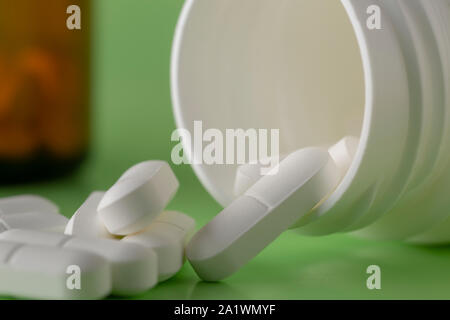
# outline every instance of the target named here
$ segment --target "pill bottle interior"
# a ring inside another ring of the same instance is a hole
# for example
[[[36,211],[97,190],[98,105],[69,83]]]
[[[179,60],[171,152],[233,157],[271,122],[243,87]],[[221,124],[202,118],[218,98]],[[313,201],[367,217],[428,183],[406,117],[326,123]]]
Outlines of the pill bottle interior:
[[[362,59],[356,35],[346,11],[340,1],[319,0],[311,1],[287,0],[249,0],[243,1],[231,0],[227,1],[188,1],[180,19],[174,43],[172,66],[172,88],[175,115],[178,127],[193,130],[193,121],[202,119],[204,128],[217,128],[223,130],[230,128],[253,128],[280,129],[280,152],[286,154],[306,146],[330,146],[346,135],[360,136],[363,123],[365,104],[365,83]],[[223,166],[193,165],[195,171],[209,192],[224,206],[233,200],[233,184],[237,166]]]
[[[73,2],[66,0],[51,1],[20,0],[16,1],[0,0],[0,184],[9,183],[18,183],[58,176],[71,171],[79,164],[86,154],[89,138],[89,114],[90,24],[90,4],[88,0],[80,0],[76,2],[82,11],[81,30],[68,28],[66,23],[70,14],[66,10]]]

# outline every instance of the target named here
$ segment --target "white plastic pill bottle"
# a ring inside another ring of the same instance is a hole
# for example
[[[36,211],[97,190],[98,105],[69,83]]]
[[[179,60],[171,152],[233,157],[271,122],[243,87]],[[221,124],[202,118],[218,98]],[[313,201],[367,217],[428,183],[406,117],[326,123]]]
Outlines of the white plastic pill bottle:
[[[323,235],[338,232],[353,232],[368,237],[382,239],[400,239],[425,243],[450,242],[450,0],[187,0],[178,23],[173,48],[171,78],[173,104],[177,126],[193,132],[194,121],[201,120],[204,128],[226,129],[231,128],[275,128],[280,130],[280,153],[286,154],[302,147],[333,144],[348,134],[360,137],[358,151],[349,170],[333,194],[318,206],[295,230],[302,234]],[[233,184],[237,166],[193,164],[196,174],[213,197],[224,206],[233,201]]]

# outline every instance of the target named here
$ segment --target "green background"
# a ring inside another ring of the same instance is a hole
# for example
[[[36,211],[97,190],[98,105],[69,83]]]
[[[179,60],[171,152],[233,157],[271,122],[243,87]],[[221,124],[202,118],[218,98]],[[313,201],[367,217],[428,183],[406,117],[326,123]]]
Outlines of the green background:
[[[151,159],[169,159],[173,144],[169,138],[175,127],[171,108],[169,74],[171,43],[176,22],[183,3],[183,0],[94,0],[94,44],[92,150],[88,159],[74,175],[56,181],[29,185],[0,188],[0,195],[5,196],[26,193],[38,194],[49,198],[59,205],[63,214],[70,216],[93,190],[105,190],[130,166],[141,161]],[[450,298],[450,247],[432,248],[416,247],[396,242],[376,242],[356,239],[346,235],[335,235],[317,238],[306,238],[287,232],[236,274],[221,283],[205,283],[199,280],[187,262],[179,274],[144,294],[131,298],[142,299],[378,299],[446,299]],[[202,187],[189,166],[173,167],[180,181],[181,186],[176,197],[168,208],[182,211],[196,218],[199,228],[222,209]],[[366,268],[371,264],[380,265],[382,273],[382,289],[371,291],[366,288]]]

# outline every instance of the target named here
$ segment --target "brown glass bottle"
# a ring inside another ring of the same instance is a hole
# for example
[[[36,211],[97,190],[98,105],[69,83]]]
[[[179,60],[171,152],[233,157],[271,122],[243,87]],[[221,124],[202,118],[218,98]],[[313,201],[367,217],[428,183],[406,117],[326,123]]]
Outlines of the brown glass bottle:
[[[89,0],[13,0],[0,0],[0,184],[29,181],[54,177],[68,172],[75,168],[85,156],[88,147],[89,137],[90,69],[90,11]],[[67,9],[72,5],[77,5],[81,13]],[[73,22],[81,21],[80,29],[74,28]]]

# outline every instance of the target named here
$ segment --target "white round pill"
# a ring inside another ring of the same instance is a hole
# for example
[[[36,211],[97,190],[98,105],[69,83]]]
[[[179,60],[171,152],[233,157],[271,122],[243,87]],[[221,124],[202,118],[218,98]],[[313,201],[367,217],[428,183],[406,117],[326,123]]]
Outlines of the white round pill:
[[[146,228],[163,210],[174,196],[179,186],[178,180],[171,169],[168,163],[163,161],[147,161],[136,165],[125,172],[119,179],[105,194],[98,206],[97,210],[104,225],[111,234],[118,235],[126,235],[138,232]]]
[[[329,148],[329,152],[341,174],[343,177],[350,167],[356,153],[359,143],[359,139],[355,137],[351,136],[346,136],[334,145]]]
[[[75,235],[85,237],[89,237],[108,238],[112,239],[116,237],[109,233],[103,223],[100,219],[97,210],[98,205],[104,196],[105,192],[96,191],[96,192],[91,193],[84,203],[81,206],[73,215],[67,224],[64,233],[67,235]]]

